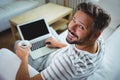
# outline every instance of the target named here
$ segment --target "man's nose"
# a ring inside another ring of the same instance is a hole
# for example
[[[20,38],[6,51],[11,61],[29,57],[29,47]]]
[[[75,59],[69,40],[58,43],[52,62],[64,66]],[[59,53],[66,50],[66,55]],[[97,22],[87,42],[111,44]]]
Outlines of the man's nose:
[[[68,26],[68,29],[72,31],[72,32],[76,32],[77,28],[77,24],[76,23],[72,23],[72,24]]]

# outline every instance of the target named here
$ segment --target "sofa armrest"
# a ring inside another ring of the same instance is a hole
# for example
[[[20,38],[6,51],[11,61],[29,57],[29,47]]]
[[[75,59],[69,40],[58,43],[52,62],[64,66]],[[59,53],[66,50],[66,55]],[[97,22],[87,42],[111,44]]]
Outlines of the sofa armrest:
[[[16,74],[19,68],[21,61],[13,52],[7,49],[3,48],[1,49],[0,50],[0,80],[15,80]],[[29,72],[31,77],[39,73],[33,68],[29,65]]]

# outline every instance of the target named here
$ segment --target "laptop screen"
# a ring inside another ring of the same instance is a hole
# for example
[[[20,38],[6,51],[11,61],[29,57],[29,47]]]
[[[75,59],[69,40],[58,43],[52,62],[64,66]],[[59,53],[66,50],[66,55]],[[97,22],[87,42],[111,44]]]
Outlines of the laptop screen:
[[[19,26],[20,29],[22,34],[23,34],[23,38],[26,40],[31,40],[38,37],[45,35],[49,33],[47,26],[44,20],[45,19],[40,19],[42,20],[39,20],[29,23],[22,25]]]

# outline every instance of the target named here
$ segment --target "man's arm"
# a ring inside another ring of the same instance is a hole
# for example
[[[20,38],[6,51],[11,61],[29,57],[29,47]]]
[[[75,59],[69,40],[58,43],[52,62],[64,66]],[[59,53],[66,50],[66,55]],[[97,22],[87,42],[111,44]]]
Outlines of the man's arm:
[[[30,47],[28,47],[24,49],[19,46],[17,46],[16,51],[17,56],[21,59],[21,64],[18,71],[16,76],[16,80],[43,80],[40,74],[38,74],[31,78],[30,77],[28,69],[28,55]]]
[[[30,80],[30,76],[28,70],[28,65],[26,60],[22,60],[21,63],[21,64],[18,71],[16,76],[16,80]]]

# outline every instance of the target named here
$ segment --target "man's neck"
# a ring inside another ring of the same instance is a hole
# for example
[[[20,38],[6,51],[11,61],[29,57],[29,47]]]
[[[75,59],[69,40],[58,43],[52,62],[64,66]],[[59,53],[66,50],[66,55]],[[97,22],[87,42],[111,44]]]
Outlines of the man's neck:
[[[95,43],[91,43],[86,45],[81,45],[75,44],[76,48],[82,50],[87,51],[94,54],[95,53],[96,53],[98,49],[98,45],[97,42],[93,42]]]

